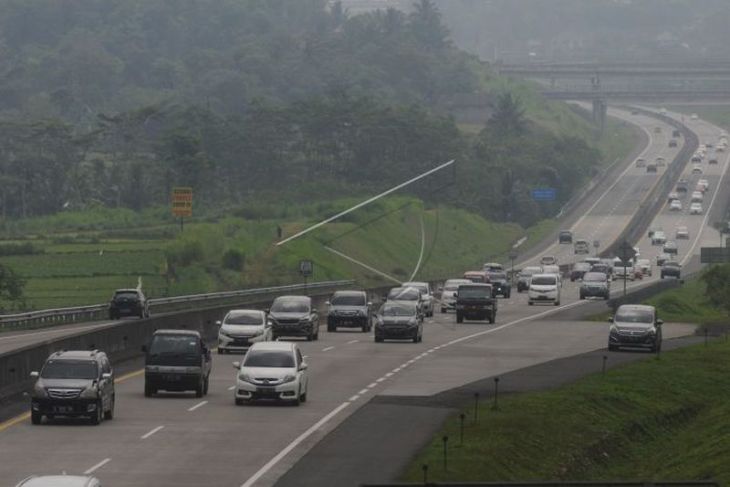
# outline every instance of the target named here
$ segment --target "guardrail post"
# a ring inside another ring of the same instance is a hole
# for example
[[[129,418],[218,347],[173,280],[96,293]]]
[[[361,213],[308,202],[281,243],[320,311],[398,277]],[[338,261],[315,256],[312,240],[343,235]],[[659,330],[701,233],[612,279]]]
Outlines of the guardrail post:
[[[460,445],[463,445],[464,435],[464,427],[465,415],[466,414],[462,413],[459,415],[460,421]]]
[[[442,437],[443,447],[443,467],[444,471],[448,471],[448,442],[449,438],[448,436],[444,436]]]
[[[499,393],[498,385],[500,380],[499,377],[495,377],[494,380],[494,385],[495,383],[494,390],[494,403],[493,408],[494,410],[498,410],[498,391]]]
[[[474,423],[477,424],[478,420],[479,397],[479,393],[475,391],[474,396],[474,403],[475,401],[474,408]]]
[[[603,355],[602,360],[602,374],[605,376],[608,357],[607,355]]]

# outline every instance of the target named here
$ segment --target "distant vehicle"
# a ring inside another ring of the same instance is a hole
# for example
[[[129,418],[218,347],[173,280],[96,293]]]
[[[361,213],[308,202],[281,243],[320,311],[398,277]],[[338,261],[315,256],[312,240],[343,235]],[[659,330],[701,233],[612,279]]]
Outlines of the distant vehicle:
[[[554,304],[556,306],[560,306],[560,288],[559,277],[554,274],[537,274],[532,277],[528,291],[528,305],[545,302]]]
[[[696,113],[692,113],[690,116],[691,120],[698,120],[698,115]]]
[[[572,243],[573,239],[573,235],[572,231],[567,230],[564,230],[560,231],[558,240],[559,244],[568,244]]]
[[[677,199],[672,199],[669,205],[669,210],[672,211],[681,211],[682,209],[682,205],[681,201]]]
[[[678,247],[675,241],[667,241],[663,246],[662,252],[672,255],[677,255],[678,253]]]
[[[661,266],[660,277],[662,280],[666,277],[673,277],[677,279],[681,278],[681,266],[679,263],[671,261],[667,261]]]
[[[718,159],[715,157],[713,157],[709,159],[708,164],[711,165],[718,165]]]
[[[614,269],[613,275],[615,279],[621,279],[634,281],[635,277],[635,271],[633,265],[629,265],[625,266],[621,265],[616,265]]]
[[[239,405],[258,400],[264,400],[288,402],[298,406],[307,400],[308,392],[308,365],[305,361],[299,348],[295,343],[287,342],[262,342],[254,344],[248,351],[242,362],[234,362],[233,366],[237,370],[234,397],[235,404]]]
[[[544,266],[547,265],[556,265],[557,263],[557,259],[555,256],[551,255],[544,255],[546,256],[542,256],[540,260],[540,264]]]
[[[431,288],[429,282],[407,282],[402,284],[405,287],[413,287],[419,289],[421,292],[423,303],[423,312],[426,317],[432,317],[434,314],[434,300]]]
[[[488,274],[484,271],[468,271],[464,273],[463,277],[475,283],[489,283],[489,279]]]
[[[691,172],[693,174],[703,174],[703,171],[701,166],[696,164],[696,165],[693,166]]]
[[[424,313],[424,303],[422,294],[419,288],[411,287],[403,287],[399,286],[391,289],[387,295],[385,301],[388,302],[413,302],[417,306],[420,313]]]
[[[637,158],[635,162],[635,167],[640,168],[642,168],[646,166],[646,160],[643,158]]]
[[[658,171],[657,166],[656,164],[652,163],[653,164],[648,164],[646,167],[646,172],[649,173],[655,173]]]
[[[490,282],[493,287],[493,297],[500,295],[508,299],[511,295],[511,284],[505,272],[498,272],[494,271],[488,273]]]
[[[662,266],[667,262],[671,260],[671,255],[664,253],[660,253],[660,254],[656,256],[656,265],[661,267]]]
[[[477,320],[488,320],[490,324],[495,323],[498,304],[497,300],[493,296],[492,284],[481,284],[475,283],[468,284],[460,285],[457,294],[457,314],[456,319],[457,323],[462,323],[464,319]]]
[[[50,476],[35,476],[29,477],[20,482],[16,487],[101,487],[101,483],[97,477],[69,475],[52,475]]]
[[[109,319],[116,320],[123,316],[137,316],[140,318],[148,318],[150,315],[148,302],[144,294],[141,289],[118,289],[115,292],[109,304]]]
[[[631,115],[639,115],[639,114],[638,110],[632,110],[631,113]]]
[[[688,227],[686,226],[678,226],[675,231],[675,239],[689,239],[689,234]]]
[[[601,259],[597,257],[586,257],[581,261],[592,265],[593,265],[597,263],[600,263]]]
[[[651,237],[651,244],[654,245],[663,245],[666,241],[666,236],[663,230],[656,230]]]
[[[674,148],[678,147],[678,143],[676,139],[670,139],[668,143],[668,147],[673,148]]]
[[[580,262],[575,264],[571,270],[570,275],[570,279],[572,283],[577,280],[581,280],[586,273],[590,272],[591,264],[586,262]]]
[[[589,297],[600,297],[607,301],[610,297],[610,284],[605,273],[597,272],[589,272],[585,274],[579,290],[579,296],[581,300],[583,300]]]
[[[650,259],[637,259],[635,264],[635,268],[641,271],[644,276],[652,276],[652,267]]]
[[[703,194],[702,192],[698,190],[699,191],[694,191],[691,196],[691,202],[694,203],[696,202],[699,203],[703,202],[704,198]],[[700,187],[699,185],[698,188]]]
[[[31,372],[31,376],[35,381],[31,395],[31,424],[36,425],[41,423],[44,416],[50,421],[57,417],[88,417],[92,425],[98,425],[104,419],[110,420],[114,417],[115,395],[115,388],[113,371],[109,359],[104,352],[94,350],[92,351],[58,351],[49,356],[39,372]]]
[[[456,293],[460,284],[467,284],[473,282],[466,279],[450,279],[445,282],[440,296],[441,308],[441,312],[445,313],[449,310],[455,310],[456,302]]]
[[[653,353],[661,350],[662,336],[661,326],[664,322],[657,317],[655,307],[646,305],[621,305],[614,316],[608,319],[611,324],[609,333],[608,350],[614,351],[624,346],[630,347],[649,348]]]
[[[517,289],[518,293],[529,289],[530,282],[533,275],[540,274],[542,273],[542,266],[528,266],[521,270],[521,271],[518,275],[517,285]]]
[[[402,302],[385,302],[376,315],[376,321],[374,337],[374,342],[382,342],[387,339],[402,339],[411,340],[415,343],[422,341],[423,331],[423,314],[414,303]]]
[[[611,280],[613,274],[612,269],[609,265],[602,262],[598,262],[600,263],[593,264],[591,268],[590,272],[595,273],[602,273],[607,276],[607,280]]]
[[[666,161],[664,157],[663,157],[660,156],[655,159],[655,163],[657,166],[658,167],[662,167],[666,166]]]
[[[685,179],[679,179],[676,186],[676,191],[679,192],[687,192],[689,187],[689,182]]]
[[[713,144],[710,142],[708,142],[704,144],[705,148],[708,149],[709,149],[713,148]]]
[[[716,147],[716,153],[723,153],[726,151],[727,145],[722,143]]]
[[[484,264],[483,269],[485,272],[494,271],[504,271],[503,265],[499,263],[493,262],[488,262]]]
[[[699,164],[702,162],[702,158],[699,154],[695,154],[691,157],[690,161],[691,163],[695,164]]]
[[[689,211],[691,215],[701,215],[703,212],[702,204],[698,202],[694,203],[691,203],[690,207],[690,211]]]
[[[672,200],[676,200],[679,199],[679,195],[677,191],[673,191],[669,193],[668,197],[668,201],[671,202]]]
[[[372,303],[368,301],[366,292],[358,290],[342,291],[336,291],[327,303],[327,332],[336,332],[338,327],[351,328],[358,328],[363,332],[369,332],[372,327]]]
[[[588,242],[588,241],[581,239],[575,241],[574,246],[574,252],[576,255],[585,254],[590,254],[590,246]]]
[[[272,341],[280,337],[304,337],[309,341],[318,340],[319,334],[319,317],[317,308],[313,305],[311,297],[306,296],[278,296],[272,303],[269,313],[269,319],[272,324]]]
[[[660,110],[660,114],[666,116],[668,112],[667,113],[667,109],[662,107]]]
[[[674,129],[672,132],[672,137],[677,138],[681,137],[681,133],[678,129]]]
[[[144,391],[145,397],[150,397],[160,390],[180,392],[193,390],[198,398],[208,393],[209,379],[212,367],[211,352],[205,344],[199,332],[191,330],[160,329],[154,332],[149,345],[143,346],[142,350],[145,354],[145,372]]]
[[[559,277],[559,281],[562,281],[562,276],[559,265],[546,265],[544,266],[543,267],[543,274],[553,274]]]
[[[662,131],[661,127],[657,126],[654,129],[654,133],[656,134],[660,134]]]
[[[697,190],[703,193],[709,188],[709,182],[708,180],[703,178],[704,179],[699,179],[698,183],[697,184]]]
[[[265,312],[259,310],[247,309],[235,309],[228,312],[222,320],[216,323],[219,327],[218,338],[218,354],[223,354],[229,352],[245,352],[254,343],[261,341],[270,341],[272,333],[271,326]]]

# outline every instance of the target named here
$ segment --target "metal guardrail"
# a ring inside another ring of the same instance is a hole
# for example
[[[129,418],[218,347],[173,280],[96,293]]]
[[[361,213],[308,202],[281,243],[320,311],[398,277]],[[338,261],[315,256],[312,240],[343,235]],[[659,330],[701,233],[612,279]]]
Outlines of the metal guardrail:
[[[150,299],[149,304],[152,309],[160,310],[165,307],[171,307],[175,305],[208,302],[215,302],[251,296],[287,293],[287,292],[317,290],[346,286],[354,284],[355,280],[341,280],[339,281],[327,281],[304,284],[299,284],[221,292]],[[35,325],[50,325],[92,320],[105,318],[108,311],[108,304],[98,304],[94,305],[42,310],[14,314],[0,315],[0,329],[23,327]]]

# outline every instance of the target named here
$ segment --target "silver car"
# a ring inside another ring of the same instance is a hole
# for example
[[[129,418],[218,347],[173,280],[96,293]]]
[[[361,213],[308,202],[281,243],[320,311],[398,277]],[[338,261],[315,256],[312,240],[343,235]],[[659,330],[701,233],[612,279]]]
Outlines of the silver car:
[[[265,312],[259,310],[245,309],[235,309],[228,312],[222,321],[216,322],[220,326],[218,334],[218,353],[223,354],[229,352],[244,352],[248,350],[253,343],[262,342],[271,340],[272,329]]]
[[[423,302],[423,312],[426,317],[432,317],[434,313],[434,300],[431,288],[429,282],[407,282],[402,284],[405,287],[413,287],[418,289],[421,291]]]
[[[467,279],[450,279],[445,282],[441,291],[440,304],[441,312],[445,313],[449,310],[456,310],[456,297],[455,295],[460,284],[469,284],[472,282]]]

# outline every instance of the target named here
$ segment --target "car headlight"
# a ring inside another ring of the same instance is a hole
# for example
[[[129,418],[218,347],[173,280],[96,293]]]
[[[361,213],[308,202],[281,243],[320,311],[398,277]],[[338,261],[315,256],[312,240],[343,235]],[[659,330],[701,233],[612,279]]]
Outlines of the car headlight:
[[[238,375],[238,379],[244,382],[248,382],[251,383],[253,382],[253,378],[248,374],[246,373],[241,373]]]
[[[649,335],[656,335],[656,329],[654,328],[652,328],[647,331],[648,336]]]
[[[263,335],[264,331],[263,329],[258,329],[253,333],[252,337],[255,337]]]
[[[225,331],[221,330],[219,330],[219,336],[230,338],[230,337]]]
[[[409,321],[409,326],[414,327],[412,326],[417,326],[418,323],[416,319],[414,318]]]
[[[282,383],[288,383],[292,382],[296,380],[296,375],[292,374],[288,374],[282,379]]]
[[[33,396],[37,398],[45,398],[47,397],[47,393],[46,389],[39,384],[35,384],[33,391]]]
[[[309,316],[304,318],[301,318],[299,321],[300,324],[309,324],[310,320]]]
[[[618,331],[617,328],[612,326],[610,329],[610,335],[612,336],[616,336],[618,335]]]
[[[95,399],[99,396],[97,387],[96,386],[92,386],[83,390],[79,397],[83,399]]]

